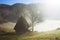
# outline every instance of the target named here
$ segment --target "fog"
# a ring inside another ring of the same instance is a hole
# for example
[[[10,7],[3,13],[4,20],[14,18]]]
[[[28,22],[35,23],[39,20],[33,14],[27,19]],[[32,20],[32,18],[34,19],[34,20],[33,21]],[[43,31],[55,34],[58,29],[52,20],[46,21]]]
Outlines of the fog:
[[[46,0],[43,4],[41,10],[42,8],[42,12],[44,16],[44,17],[49,18],[56,19],[60,19],[60,1],[58,0]]]
[[[43,13],[44,22],[40,23],[39,24],[35,26],[35,31],[48,31],[55,30],[55,29],[60,27],[60,0],[44,0],[46,1],[43,0],[41,4],[43,5],[39,5],[42,7],[40,7],[42,15]]]
[[[60,28],[60,20],[55,20],[48,19],[44,20],[44,22],[40,23],[35,26],[34,31],[42,32],[55,30],[58,28]]]

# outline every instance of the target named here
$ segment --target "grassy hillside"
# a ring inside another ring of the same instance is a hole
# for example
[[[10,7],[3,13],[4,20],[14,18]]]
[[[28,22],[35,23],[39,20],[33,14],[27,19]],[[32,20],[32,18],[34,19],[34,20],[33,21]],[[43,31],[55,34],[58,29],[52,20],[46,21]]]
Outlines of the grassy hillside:
[[[47,32],[37,33],[38,32],[30,33],[26,33],[22,35],[11,35],[13,34],[9,35],[2,35],[0,36],[0,40],[60,40],[60,30],[56,30],[54,31]]]

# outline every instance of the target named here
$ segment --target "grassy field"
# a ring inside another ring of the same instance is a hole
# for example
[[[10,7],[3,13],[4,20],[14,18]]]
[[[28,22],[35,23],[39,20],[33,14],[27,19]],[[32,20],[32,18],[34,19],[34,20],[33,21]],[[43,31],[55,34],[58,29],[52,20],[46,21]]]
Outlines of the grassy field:
[[[26,33],[22,35],[14,35],[12,34],[8,35],[10,34],[6,35],[0,35],[0,40],[60,40],[60,30],[56,30],[58,31],[45,32],[37,33],[39,32],[30,33]]]

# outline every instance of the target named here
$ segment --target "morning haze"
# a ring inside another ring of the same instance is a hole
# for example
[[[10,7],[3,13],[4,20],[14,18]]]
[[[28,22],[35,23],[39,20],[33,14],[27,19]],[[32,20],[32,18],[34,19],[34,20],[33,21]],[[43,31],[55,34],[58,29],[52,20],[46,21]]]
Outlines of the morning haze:
[[[60,0],[0,0],[0,40],[60,40]]]

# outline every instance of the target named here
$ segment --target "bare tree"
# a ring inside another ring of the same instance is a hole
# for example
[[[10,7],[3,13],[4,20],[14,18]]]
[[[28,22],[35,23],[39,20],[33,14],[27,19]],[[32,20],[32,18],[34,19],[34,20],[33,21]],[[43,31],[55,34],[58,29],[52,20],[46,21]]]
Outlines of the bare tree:
[[[31,5],[33,6],[29,6],[29,17],[31,21],[32,33],[34,30],[34,25],[35,25],[40,22],[42,21],[42,16],[39,9],[38,9],[36,5]]]

